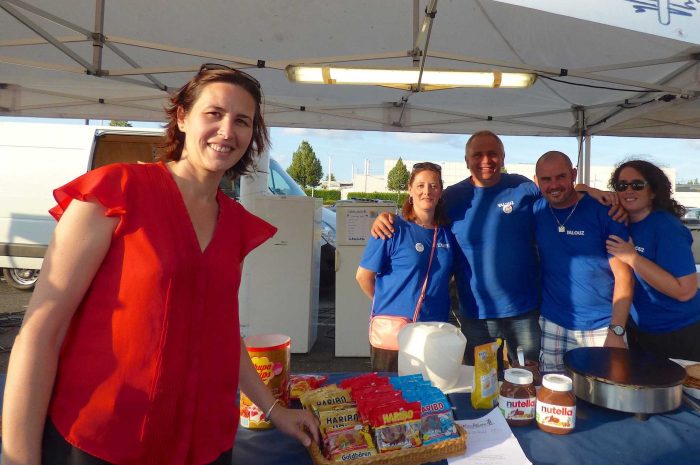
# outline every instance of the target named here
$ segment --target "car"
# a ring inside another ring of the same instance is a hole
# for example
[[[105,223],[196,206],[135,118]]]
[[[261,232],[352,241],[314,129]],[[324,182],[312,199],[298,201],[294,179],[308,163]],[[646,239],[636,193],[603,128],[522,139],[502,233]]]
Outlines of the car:
[[[700,208],[690,207],[692,208],[687,208],[685,215],[680,219],[687,226],[700,226]]]
[[[37,281],[45,252],[56,224],[48,211],[55,203],[50,186],[60,186],[88,171],[114,162],[151,162],[162,146],[163,131],[126,128],[52,124],[3,123],[0,128],[3,151],[3,180],[0,198],[0,273],[7,284],[18,289],[31,291]],[[325,208],[322,216],[321,279],[323,283],[334,281],[335,229],[335,213]],[[271,195],[305,196],[304,192],[275,160],[270,159],[268,185]],[[237,186],[230,182],[222,182],[221,188],[227,195],[237,198]],[[45,144],[28,143],[35,134],[41,134]]]

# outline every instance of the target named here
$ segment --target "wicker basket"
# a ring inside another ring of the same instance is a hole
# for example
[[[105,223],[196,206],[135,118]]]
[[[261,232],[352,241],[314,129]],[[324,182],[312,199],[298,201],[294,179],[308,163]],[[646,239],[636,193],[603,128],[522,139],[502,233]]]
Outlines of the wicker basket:
[[[450,457],[464,454],[466,450],[467,433],[460,425],[456,424],[459,435],[459,437],[442,441],[431,445],[382,453],[369,457],[352,460],[346,463],[352,465],[420,465],[429,462],[435,462]],[[312,443],[308,450],[314,464],[317,465],[332,465],[342,462],[334,462],[330,461],[323,456],[317,444],[312,441]]]

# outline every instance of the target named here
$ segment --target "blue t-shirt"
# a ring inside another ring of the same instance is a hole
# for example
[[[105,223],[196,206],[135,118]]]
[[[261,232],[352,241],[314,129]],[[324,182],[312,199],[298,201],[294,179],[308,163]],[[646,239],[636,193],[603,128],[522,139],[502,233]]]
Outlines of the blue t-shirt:
[[[499,318],[516,316],[537,308],[539,301],[539,268],[535,249],[533,204],[541,195],[535,184],[523,176],[503,173],[498,184],[487,188],[476,187],[468,179],[447,188],[442,195],[452,224],[451,229],[459,248],[455,256],[457,262],[455,270],[461,312],[470,318]]]
[[[694,260],[691,248],[693,240],[690,232],[676,217],[665,211],[654,211],[641,221],[630,225],[630,233],[635,244],[638,254],[652,261],[677,278],[696,273]],[[677,330],[700,320],[700,292],[687,302],[681,302],[654,289],[635,273],[636,281],[631,317],[642,331],[653,333]]]
[[[549,203],[543,198],[537,201],[534,208],[535,214],[536,236],[542,270],[542,301],[540,309],[542,316],[569,330],[591,330],[601,328],[610,324],[612,313],[612,301],[614,285],[614,277],[608,261],[610,257],[606,250],[605,241],[611,233],[627,240],[629,236],[626,226],[611,219],[608,215],[609,209],[585,194],[576,207],[550,210]],[[565,232],[559,232],[559,223],[565,226]]]
[[[373,304],[373,314],[382,315],[401,316],[412,319],[423,285],[428,267],[434,235],[434,231],[396,217],[394,223],[395,232],[392,237],[386,240],[370,238],[360,262],[361,267],[376,272],[375,293]],[[439,227],[438,231],[436,245],[424,300],[417,321],[435,321],[446,322],[449,316],[450,300],[448,283],[453,271],[453,257],[454,241],[448,227]]]

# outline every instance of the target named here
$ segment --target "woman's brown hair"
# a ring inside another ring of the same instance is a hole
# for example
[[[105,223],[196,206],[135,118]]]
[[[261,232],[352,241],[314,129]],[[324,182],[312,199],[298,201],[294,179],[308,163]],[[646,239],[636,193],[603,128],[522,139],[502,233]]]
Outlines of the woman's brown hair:
[[[647,161],[643,160],[634,159],[625,161],[617,166],[613,173],[609,182],[610,187],[615,191],[619,180],[620,173],[624,168],[629,167],[634,169],[639,172],[644,179],[649,185],[651,191],[654,195],[652,202],[652,210],[665,210],[680,219],[685,213],[687,209],[672,198],[672,186],[670,181],[663,171],[657,166]]]
[[[229,83],[240,87],[249,93],[255,101],[256,105],[253,121],[253,132],[250,144],[242,158],[233,167],[226,171],[226,176],[232,179],[254,171],[257,158],[269,146],[269,134],[263,118],[261,108],[263,97],[260,85],[253,77],[239,70],[216,64],[204,64],[195,76],[176,92],[172,95],[166,108],[167,122],[165,126],[165,134],[164,149],[160,159],[167,161],[180,159],[184,147],[185,135],[178,127],[178,109],[182,109],[185,114],[189,113],[205,87],[210,84],[218,82]]]
[[[437,174],[439,179],[441,190],[444,189],[444,186],[441,174],[441,166],[430,162],[423,162],[421,163],[416,163],[412,169],[408,183],[408,187],[412,186],[416,176],[421,172],[426,170],[431,171]],[[436,206],[434,214],[434,221],[439,226],[444,226],[450,223],[446,213],[443,201],[441,196]],[[413,204],[409,195],[404,202],[402,209],[402,218],[407,221],[415,222],[417,217],[413,208]]]

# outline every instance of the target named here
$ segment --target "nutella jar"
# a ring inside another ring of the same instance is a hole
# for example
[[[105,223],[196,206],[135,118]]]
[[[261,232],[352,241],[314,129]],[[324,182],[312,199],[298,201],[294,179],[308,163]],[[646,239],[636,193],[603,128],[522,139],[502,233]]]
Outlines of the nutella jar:
[[[537,394],[536,413],[536,421],[538,425],[543,431],[555,434],[568,434],[574,429],[576,416],[576,398],[573,392],[573,384],[571,378],[562,375],[554,374],[548,374],[543,376],[542,386]]]
[[[528,370],[516,368],[511,368],[504,371],[504,381],[500,389],[499,398],[499,407],[509,425],[514,426],[525,426],[531,423],[535,419],[536,390],[533,383],[533,374]]]
[[[521,368],[532,372],[533,376],[533,382],[536,388],[537,387],[541,386],[542,382],[542,376],[539,370],[539,362],[534,360],[529,360],[525,360],[524,367],[516,362],[513,366],[515,368]]]

